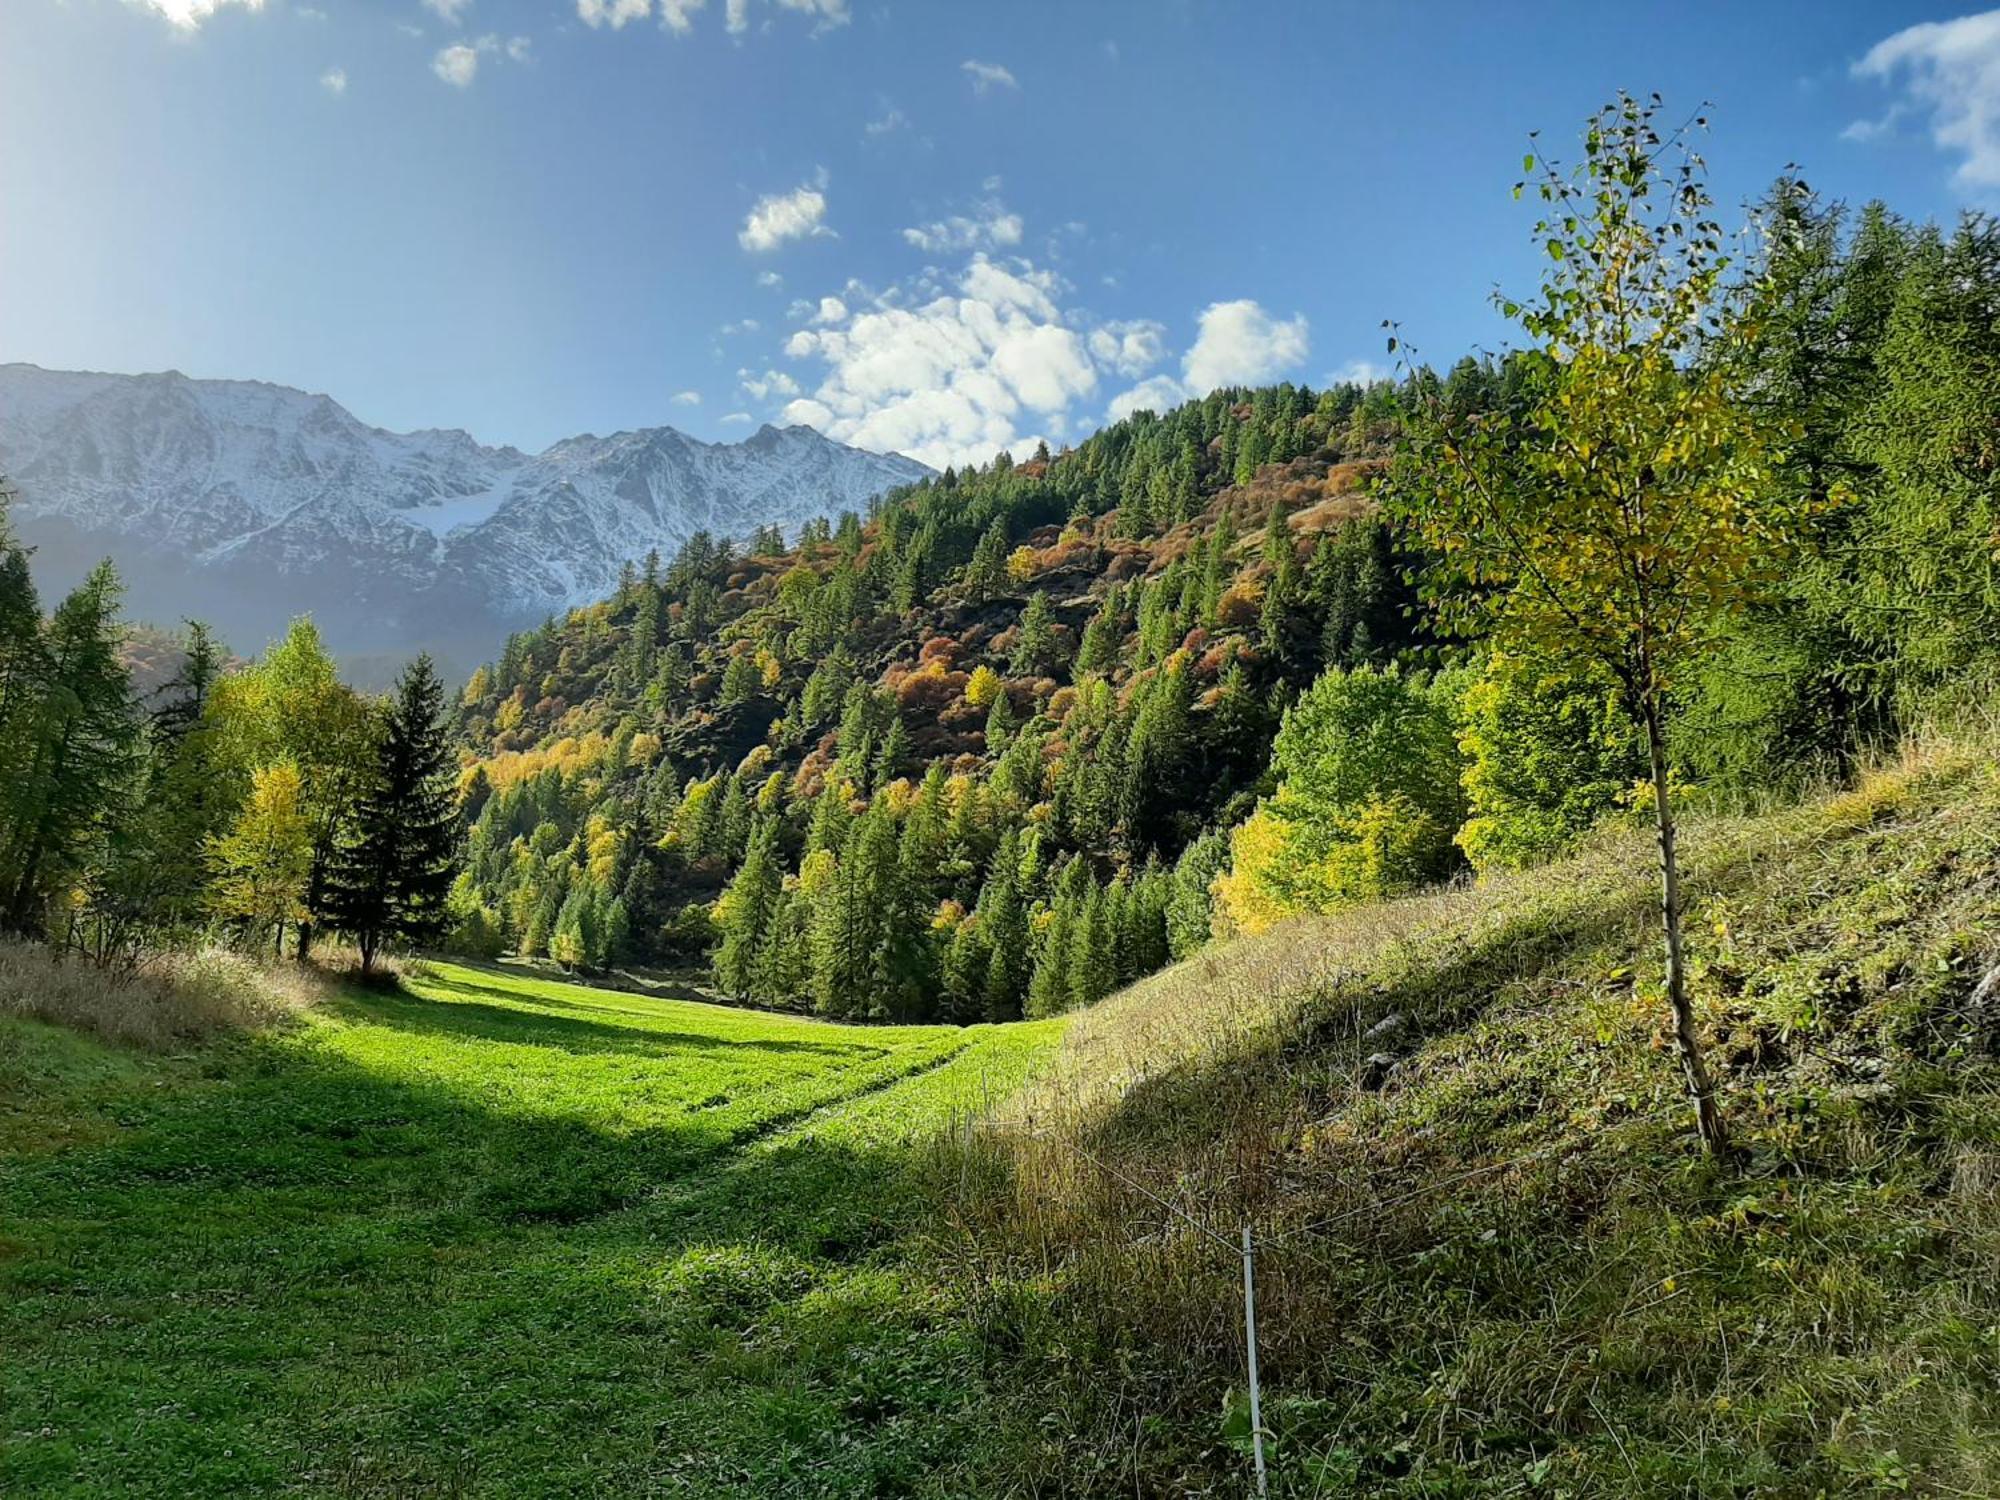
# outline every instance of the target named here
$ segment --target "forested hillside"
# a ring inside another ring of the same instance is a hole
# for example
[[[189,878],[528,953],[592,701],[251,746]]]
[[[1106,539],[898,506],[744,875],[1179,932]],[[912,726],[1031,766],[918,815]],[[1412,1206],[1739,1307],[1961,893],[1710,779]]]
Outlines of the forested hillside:
[[[1061,453],[940,476],[786,540],[768,532],[741,549],[710,537],[632,570],[613,598],[513,640],[465,689],[467,869],[456,896],[461,946],[548,955],[569,966],[712,963],[715,985],[733,997],[848,1016],[967,1019],[1046,1014],[1088,1002],[1219,933],[1402,891],[1459,871],[1515,867],[1558,854],[1601,818],[1645,811],[1646,741],[1616,669],[1500,636],[1477,618],[1448,634],[1426,592],[1443,595],[1451,545],[1416,522],[1451,421],[1523,421],[1546,394],[1547,369],[1527,355],[1462,361],[1440,378],[1420,364],[1373,388],[1226,390],[1163,415],[1142,412]],[[1842,769],[1986,660],[2000,601],[1993,501],[2000,387],[2000,234],[1982,218],[1948,231],[1905,223],[1877,204],[1855,215],[1786,180],[1765,203],[1761,238],[1713,293],[1756,298],[1757,336],[1691,352],[1758,428],[1760,504],[1787,517],[1783,535],[1670,688],[1672,779],[1716,795],[1762,794]]]
[[[1082,1005],[1205,940],[1224,830],[1253,806],[1282,710],[1319,672],[1431,659],[1391,533],[1363,492],[1389,450],[1391,391],[1282,387],[1220,393],[1161,417],[1142,412],[1060,455],[955,474],[893,493],[866,519],[851,513],[809,527],[794,547],[766,532],[743,551],[701,537],[670,562],[635,568],[613,599],[514,640],[465,690],[461,726],[479,758],[467,781],[468,887],[496,941],[578,965],[713,959],[717,985],[738,997],[844,1015],[997,1020]]]

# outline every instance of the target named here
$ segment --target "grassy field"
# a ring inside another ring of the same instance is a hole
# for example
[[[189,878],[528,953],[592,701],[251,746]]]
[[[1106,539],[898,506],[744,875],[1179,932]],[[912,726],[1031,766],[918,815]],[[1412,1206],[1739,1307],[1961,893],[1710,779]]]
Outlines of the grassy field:
[[[982,1371],[949,1294],[913,1271],[904,1249],[933,1128],[1012,1089],[1059,1035],[1056,1026],[860,1028],[584,989],[484,969],[425,968],[401,993],[346,993],[281,1028],[166,1055],[111,1047],[58,1027],[0,1019],[0,1494],[892,1494],[950,1466],[977,1417]]]
[[[169,1051],[102,1044],[71,1028],[0,1021],[0,1495],[1226,1496],[1250,1492],[1241,1423],[1240,1225],[1254,1226],[1272,1494],[1283,1497],[1991,1495],[2000,1492],[2000,1007],[1981,979],[2000,970],[2000,768],[1985,742],[1916,752],[1838,795],[1751,815],[1695,817],[1688,830],[1694,998],[1741,1152],[1724,1164],[1699,1153],[1663,1024],[1652,855],[1643,831],[1619,829],[1549,869],[1298,922],[1207,951],[1058,1026],[858,1029],[461,968],[420,970],[403,992],[322,995],[291,1020]]]

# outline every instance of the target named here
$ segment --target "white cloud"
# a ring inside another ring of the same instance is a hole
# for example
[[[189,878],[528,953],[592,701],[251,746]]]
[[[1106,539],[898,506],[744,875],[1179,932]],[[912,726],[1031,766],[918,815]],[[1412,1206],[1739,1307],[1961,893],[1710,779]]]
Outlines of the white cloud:
[[[1866,139],[1885,131],[1905,108],[1927,111],[1932,140],[1939,148],[1962,156],[1954,178],[1963,188],[2000,188],[2000,9],[1946,21],[1913,25],[1878,42],[1853,67],[1854,74],[1886,83],[1903,82],[1910,97],[1881,120],[1856,122],[1844,133],[1851,139]]]
[[[1269,382],[1304,359],[1309,350],[1308,325],[1303,315],[1280,321],[1269,316],[1255,300],[1240,299],[1212,304],[1200,314],[1198,338],[1184,359],[1183,376],[1192,393],[1199,396],[1225,385],[1253,385]]]
[[[1140,410],[1150,410],[1156,413],[1163,413],[1181,405],[1190,397],[1178,379],[1170,375],[1159,375],[1144,381],[1114,398],[1107,408],[1107,420],[1113,422],[1121,420]]]
[[[577,12],[579,19],[592,28],[608,26],[614,30],[622,29],[628,22],[647,18],[651,12],[651,0],[577,0]]]
[[[758,273],[755,279],[758,286],[773,289],[781,287],[783,283],[783,278],[778,272],[771,270],[766,270]]]
[[[811,394],[793,399],[783,410],[782,421],[812,425],[838,440],[877,450],[904,452],[937,466],[985,461],[1001,450],[1030,452],[1044,430],[1058,429],[1070,404],[1095,392],[1100,377],[1084,336],[1057,302],[1064,284],[1025,261],[996,262],[979,252],[957,274],[940,282],[928,274],[873,297],[839,325],[796,331],[784,345],[789,357],[823,361],[825,374]]]
[[[866,122],[864,126],[865,135],[870,138],[880,138],[908,127],[909,123],[908,118],[900,108],[890,106],[882,117]]]
[[[906,242],[927,253],[965,252],[976,249],[1009,248],[1020,244],[1024,223],[1019,215],[1008,211],[998,199],[986,199],[975,206],[973,216],[955,215],[920,226],[905,228],[900,232]]]
[[[791,193],[768,195],[758,200],[747,217],[738,237],[741,247],[754,253],[770,252],[791,239],[829,235],[833,232],[825,226],[826,197],[819,187],[803,185]]]
[[[1093,330],[1090,336],[1090,346],[1093,357],[1101,364],[1128,378],[1136,379],[1158,364],[1164,355],[1164,326],[1151,320],[1111,321]]]
[[[747,412],[738,411],[726,414],[720,419],[721,425],[748,425],[755,419]]]
[[[1183,358],[1181,378],[1157,374],[1113,398],[1107,409],[1108,420],[1118,420],[1142,408],[1161,412],[1224,386],[1270,383],[1304,359],[1309,350],[1308,323],[1302,315],[1288,320],[1275,320],[1253,300],[1241,299],[1211,305],[1200,314],[1197,340]],[[1118,330],[1120,351],[1124,350],[1129,336],[1125,330],[1158,325],[1106,324],[1100,334]],[[1154,348],[1141,333],[1133,342],[1132,353],[1139,356]]]
[[[327,69],[321,76],[319,81],[323,89],[331,95],[338,97],[345,94],[348,84],[348,76],[343,68],[336,66]]]
[[[517,63],[526,63],[531,59],[532,43],[530,38],[524,35],[518,35],[509,39],[504,48],[509,59]]]
[[[723,325],[719,331],[723,336],[733,336],[760,331],[761,325],[757,319],[747,317],[740,320]]]
[[[449,45],[437,53],[432,64],[432,70],[444,82],[458,88],[468,88],[476,78],[481,50],[474,45],[462,44]]]
[[[126,0],[160,15],[173,25],[190,31],[196,29],[208,18],[227,5],[234,4],[253,12],[263,9],[264,0]]]
[[[694,15],[705,7],[706,0],[660,0],[662,27],[678,35],[686,35],[692,28]]]
[[[1330,386],[1345,384],[1353,384],[1365,387],[1393,378],[1393,370],[1389,367],[1368,359],[1354,359],[1322,377],[1321,385]]]
[[[999,64],[970,59],[961,63],[961,70],[969,76],[976,94],[984,95],[996,88],[1019,89],[1018,81],[1008,68]]]
[[[737,372],[742,390],[753,400],[763,402],[776,397],[794,397],[800,395],[800,388],[795,380],[785,372],[766,370],[760,375],[743,368]]]
[[[845,321],[850,313],[845,302],[838,296],[829,295],[821,298],[817,307],[810,316],[815,324],[831,324]]]
[[[670,399],[672,404],[686,406],[697,406],[701,404],[702,400],[701,394],[694,390],[683,390],[674,394]]]
[[[463,13],[471,6],[473,0],[421,0],[422,6],[449,24],[456,25],[461,23]]]

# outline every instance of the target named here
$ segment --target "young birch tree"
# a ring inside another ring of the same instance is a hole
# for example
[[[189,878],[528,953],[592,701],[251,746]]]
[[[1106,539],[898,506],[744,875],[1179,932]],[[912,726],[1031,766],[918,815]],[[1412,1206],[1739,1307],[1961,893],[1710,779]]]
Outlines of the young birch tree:
[[[1560,663],[1595,663],[1610,671],[1647,748],[1659,849],[1667,992],[1680,1062],[1704,1144],[1721,1154],[1728,1138],[1688,996],[1669,737],[1672,690],[1730,616],[1756,598],[1779,572],[1797,519],[1773,479],[1772,433],[1761,427],[1731,351],[1757,339],[1762,286],[1757,274],[1739,275],[1705,187],[1705,168],[1684,127],[1663,136],[1656,123],[1660,103],[1621,96],[1589,120],[1582,162],[1571,170],[1531,152],[1525,163],[1545,210],[1535,234],[1549,267],[1536,297],[1495,301],[1528,335],[1529,347],[1517,356],[1521,398],[1493,410],[1453,410],[1432,383],[1417,379],[1410,441],[1392,486],[1394,503],[1443,559],[1427,589],[1448,626],[1489,632],[1496,644]]]

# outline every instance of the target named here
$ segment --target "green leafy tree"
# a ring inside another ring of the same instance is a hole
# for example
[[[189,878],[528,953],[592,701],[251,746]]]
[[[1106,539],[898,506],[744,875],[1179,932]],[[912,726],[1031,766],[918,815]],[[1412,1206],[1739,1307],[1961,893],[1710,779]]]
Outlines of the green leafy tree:
[[[1728,1141],[1688,997],[1669,739],[1672,692],[1726,623],[1772,582],[1783,564],[1794,519],[1772,485],[1771,441],[1726,349],[1755,337],[1763,288],[1754,277],[1730,282],[1732,260],[1712,212],[1699,158],[1680,133],[1661,141],[1654,105],[1620,97],[1589,122],[1581,167],[1572,172],[1531,155],[1546,213],[1536,232],[1550,263],[1540,294],[1524,303],[1502,298],[1502,311],[1520,322],[1534,346],[1520,358],[1521,402],[1467,414],[1427,399],[1410,415],[1414,437],[1397,484],[1401,507],[1441,555],[1439,604],[1449,624],[1489,631],[1501,646],[1611,674],[1647,746],[1659,843],[1668,994],[1678,1049],[1702,1140],[1719,1153]]]

